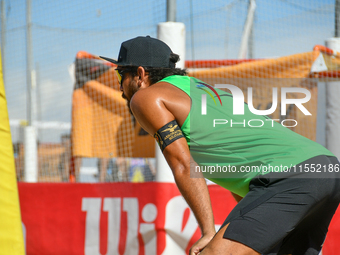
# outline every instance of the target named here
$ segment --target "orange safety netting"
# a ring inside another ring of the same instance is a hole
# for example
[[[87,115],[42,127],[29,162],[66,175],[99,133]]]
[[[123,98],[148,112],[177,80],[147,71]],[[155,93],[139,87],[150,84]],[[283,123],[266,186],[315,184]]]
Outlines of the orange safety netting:
[[[72,152],[74,157],[97,157],[104,158],[121,156],[126,157],[154,157],[155,143],[152,137],[147,134],[132,117],[127,107],[126,102],[121,96],[114,65],[102,60],[95,56],[85,52],[78,52],[76,59],[76,83],[73,95],[72,110]],[[307,88],[311,93],[311,99],[304,105],[312,115],[306,116],[294,106],[288,107],[286,116],[281,116],[279,103],[276,111],[270,116],[279,121],[286,119],[293,119],[298,121],[298,126],[290,128],[310,139],[315,140],[316,133],[317,93],[317,78],[324,77],[337,77],[340,69],[340,58],[332,52],[327,52],[327,48],[319,46],[311,52],[304,53],[272,59],[251,60],[243,61],[187,61],[188,66],[196,69],[189,69],[189,75],[200,79],[209,84],[232,84],[241,88],[246,96],[248,87],[253,87],[253,104],[256,109],[269,109],[272,102],[272,90],[274,86],[279,90],[284,87],[300,87]],[[321,53],[328,70],[311,73],[312,66]],[[288,98],[298,97],[296,94],[288,94]],[[280,104],[280,92],[277,100]]]
[[[154,157],[155,145],[153,138],[143,131],[138,123],[134,120],[129,112],[126,101],[122,98],[116,74],[112,66],[108,66],[106,61],[101,60],[87,53],[81,52],[77,54],[76,63],[76,85],[73,93],[72,108],[72,155],[78,157],[91,157],[108,158],[120,156],[123,157]],[[84,63],[78,62],[83,60],[88,60]]]

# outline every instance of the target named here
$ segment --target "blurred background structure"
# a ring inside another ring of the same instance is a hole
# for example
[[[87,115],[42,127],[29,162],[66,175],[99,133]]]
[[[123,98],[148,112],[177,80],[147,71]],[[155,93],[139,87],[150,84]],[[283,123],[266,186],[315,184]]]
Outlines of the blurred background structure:
[[[118,85],[111,66],[107,66],[95,56],[117,57],[121,42],[140,35],[157,37],[158,24],[167,21],[176,21],[184,24],[185,54],[186,66],[193,75],[200,70],[210,69],[209,65],[200,66],[193,64],[200,60],[207,64],[213,60],[236,60],[273,59],[313,51],[315,45],[325,45],[325,39],[339,36],[338,11],[339,5],[337,0],[234,0],[206,1],[200,0],[168,1],[164,0],[92,1],[51,1],[31,0],[21,1],[1,0],[1,45],[4,77],[18,181],[60,182],[71,181],[84,182],[129,181],[137,182],[154,180],[156,175],[156,167],[153,143],[145,134],[126,111],[126,107],[114,91]],[[312,54],[292,59],[291,67],[308,58],[312,66],[317,57]],[[303,135],[316,140],[315,128]],[[25,169],[29,164],[31,169],[37,168],[38,172],[28,175]],[[276,67],[283,71],[290,68],[289,61],[287,65]],[[140,149],[136,152],[135,140],[140,138]],[[219,75],[210,78],[211,82],[218,81]],[[85,132],[83,136],[75,136],[73,132]],[[88,128],[79,118],[86,123],[95,123]],[[80,147],[88,151],[76,151]],[[73,175],[73,179],[69,176],[70,170]],[[82,112],[83,118],[76,114]],[[75,139],[79,146],[75,147]],[[116,99],[115,104],[110,101]]]

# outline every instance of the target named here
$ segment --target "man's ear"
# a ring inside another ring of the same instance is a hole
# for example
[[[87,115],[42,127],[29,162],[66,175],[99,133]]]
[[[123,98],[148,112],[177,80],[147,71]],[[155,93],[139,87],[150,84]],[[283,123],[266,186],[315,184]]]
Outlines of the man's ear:
[[[145,85],[143,86],[149,86],[149,79],[147,74],[145,70],[142,66],[139,66],[137,70],[138,79],[140,86],[143,84]]]
[[[140,80],[143,80],[145,75],[145,69],[141,66],[139,66],[137,70],[137,74]]]

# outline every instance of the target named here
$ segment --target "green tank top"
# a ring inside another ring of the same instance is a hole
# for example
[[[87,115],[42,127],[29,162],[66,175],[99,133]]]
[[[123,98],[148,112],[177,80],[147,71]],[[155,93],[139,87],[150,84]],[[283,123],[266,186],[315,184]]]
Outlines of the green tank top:
[[[320,155],[334,156],[331,152],[319,144],[308,139],[292,131],[266,116],[256,115],[250,112],[246,104],[244,108],[244,115],[233,115],[233,98],[231,94],[219,89],[215,89],[219,97],[210,89],[208,85],[193,77],[173,75],[165,78],[161,82],[167,82],[184,91],[191,99],[191,107],[190,112],[181,128],[189,146],[191,155],[198,165],[195,170],[203,172],[205,178],[243,197],[249,190],[249,183],[251,179],[260,174],[265,174],[269,172],[280,172],[298,164],[310,158]],[[202,114],[202,94],[206,95],[206,115]]]

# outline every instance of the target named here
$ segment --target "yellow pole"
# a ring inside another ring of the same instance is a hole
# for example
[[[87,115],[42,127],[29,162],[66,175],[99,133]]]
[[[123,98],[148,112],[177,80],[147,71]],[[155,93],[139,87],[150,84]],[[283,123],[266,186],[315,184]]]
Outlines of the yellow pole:
[[[13,151],[7,106],[2,72],[1,53],[0,54],[0,255],[24,255],[25,253],[22,227],[19,201],[14,159]]]

